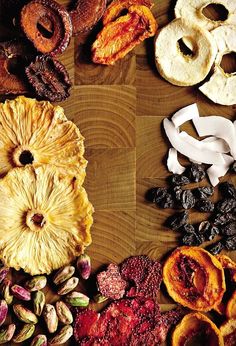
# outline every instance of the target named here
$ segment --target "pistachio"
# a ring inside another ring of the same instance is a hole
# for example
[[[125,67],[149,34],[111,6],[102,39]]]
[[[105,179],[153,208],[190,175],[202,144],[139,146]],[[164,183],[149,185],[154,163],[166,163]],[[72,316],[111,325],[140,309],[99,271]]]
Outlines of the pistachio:
[[[58,319],[55,308],[54,306],[50,304],[46,304],[43,311],[43,316],[48,329],[49,333],[53,333],[56,332],[58,325]]]
[[[57,292],[58,295],[64,295],[74,290],[78,284],[79,283],[79,279],[76,277],[72,277],[66,281],[62,283]]]
[[[13,310],[16,316],[22,321],[26,323],[31,323],[36,324],[38,321],[38,319],[36,315],[31,311],[25,307],[21,304],[14,304],[13,306]]]
[[[53,282],[57,285],[61,284],[62,283],[72,277],[75,271],[75,267],[73,266],[65,266],[57,271],[53,279]]]
[[[9,272],[10,268],[9,268],[5,266],[4,266],[0,268],[0,283],[4,280]]]
[[[73,334],[73,330],[72,326],[68,325],[66,325],[49,341],[49,345],[59,345],[63,344],[69,340]]]
[[[57,301],[56,304],[56,310],[58,318],[60,322],[67,325],[67,324],[71,324],[73,321],[73,316],[70,310],[67,305],[63,302],[61,301]]]
[[[20,343],[30,338],[33,334],[35,330],[35,325],[33,324],[27,324],[29,323],[23,325],[23,326],[15,336],[14,335],[13,342],[18,343]]]
[[[10,294],[11,281],[7,279],[5,279],[1,285],[0,290],[1,293],[7,304],[10,305],[12,303],[13,299],[13,295]]]
[[[88,279],[91,273],[91,261],[90,257],[87,254],[83,254],[79,256],[77,260],[77,268],[79,272],[81,277],[86,280]]]
[[[47,346],[47,337],[44,335],[40,334],[36,336],[35,336],[30,345],[31,346]]]
[[[105,297],[99,293],[93,297],[94,301],[99,304],[104,302],[109,299],[106,297]]]
[[[42,276],[36,276],[29,280],[25,283],[25,287],[28,291],[32,292],[41,290],[42,289],[46,286],[47,282],[47,280],[46,276]]]
[[[30,292],[21,286],[17,285],[13,285],[12,287],[11,285],[11,291],[14,297],[15,297],[20,300],[29,301],[31,300],[31,296]]]
[[[9,324],[11,325],[5,326],[0,330],[0,344],[3,344],[11,340],[14,334],[16,328],[15,324]]]
[[[38,291],[34,293],[33,298],[33,304],[34,312],[37,316],[41,316],[43,309],[45,305],[46,300],[45,295],[42,291]]]
[[[88,306],[89,302],[89,298],[85,295],[79,292],[75,292],[75,291],[70,293],[65,297],[65,301],[72,306],[79,307],[84,307]]]
[[[0,327],[5,321],[7,316],[8,310],[8,306],[5,300],[0,300]]]

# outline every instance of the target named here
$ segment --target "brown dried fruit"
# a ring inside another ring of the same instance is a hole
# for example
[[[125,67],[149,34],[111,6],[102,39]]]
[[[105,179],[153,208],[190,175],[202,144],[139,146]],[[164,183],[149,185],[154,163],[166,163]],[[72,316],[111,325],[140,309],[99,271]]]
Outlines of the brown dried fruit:
[[[54,56],[62,53],[67,47],[70,41],[72,34],[72,26],[69,14],[63,6],[52,0],[33,0],[24,6],[21,12],[21,26],[26,35],[33,43],[37,50],[45,54],[49,53]]]
[[[52,102],[59,102],[64,100],[70,96],[69,91],[71,84],[67,71],[62,63],[52,58],[48,55],[42,56],[37,56],[35,62],[32,62],[26,69],[26,73],[28,80],[35,90],[39,96]]]
[[[226,317],[229,319],[236,319],[236,291],[234,291],[232,295],[227,304],[226,309]]]
[[[73,34],[74,36],[87,31],[91,29],[99,21],[103,14],[105,10],[106,6],[106,0],[77,0],[75,7],[70,13],[73,29]]]
[[[96,40],[92,46],[92,52],[93,62],[108,65],[114,64],[117,60],[122,58],[138,44],[147,38],[155,35],[157,28],[157,23],[152,13],[148,7],[144,6],[131,6],[128,11],[128,14],[120,17],[116,20],[107,24],[98,35]]]
[[[224,346],[235,346],[236,344],[235,342],[236,338],[236,319],[229,319],[220,326],[220,331],[223,337],[224,341]]]
[[[114,21],[116,19],[121,15],[122,11],[127,10],[133,5],[142,5],[147,7],[150,8],[154,5],[153,4],[151,0],[114,0],[116,1],[112,1],[110,5],[107,8],[104,14],[103,19],[103,24],[104,26],[110,22]]]

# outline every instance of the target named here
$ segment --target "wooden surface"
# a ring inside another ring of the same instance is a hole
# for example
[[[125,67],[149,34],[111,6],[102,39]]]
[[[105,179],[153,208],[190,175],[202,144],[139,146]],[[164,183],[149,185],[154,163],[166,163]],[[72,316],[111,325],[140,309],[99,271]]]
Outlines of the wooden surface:
[[[168,173],[165,164],[168,143],[161,128],[161,124],[164,117],[170,117],[177,109],[192,103],[197,102],[201,115],[221,115],[233,120],[235,116],[235,107],[225,107],[214,104],[198,91],[198,87],[177,87],[170,84],[160,77],[155,67],[154,61],[153,38],[147,40],[111,68],[92,64],[89,60],[89,48],[95,33],[72,39],[69,49],[63,54],[61,60],[66,66],[73,81],[73,87],[70,98],[61,104],[65,109],[66,116],[77,124],[85,137],[86,157],[89,161],[85,184],[89,197],[95,208],[94,223],[92,230],[93,243],[87,250],[92,259],[92,265],[94,272],[102,265],[112,262],[119,263],[128,256],[136,254],[145,254],[160,260],[170,250],[176,248],[178,235],[164,227],[163,223],[167,216],[174,212],[171,210],[161,210],[145,202],[144,196],[147,189],[156,185],[165,186]],[[173,18],[173,8],[175,2],[167,0],[155,0],[153,11],[160,28]],[[171,301],[163,292],[158,299],[164,308],[168,308]],[[191,221],[195,222],[206,216],[191,212]],[[226,176],[227,181],[233,179],[236,185],[235,176]],[[70,1],[59,1],[66,5]],[[193,132],[190,125],[185,128]],[[236,254],[230,254],[236,261]]]

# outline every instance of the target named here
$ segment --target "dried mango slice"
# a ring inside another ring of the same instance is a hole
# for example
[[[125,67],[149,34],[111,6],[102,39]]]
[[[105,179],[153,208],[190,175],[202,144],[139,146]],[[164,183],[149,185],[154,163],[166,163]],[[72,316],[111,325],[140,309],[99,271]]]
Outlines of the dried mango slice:
[[[119,17],[118,19],[112,22],[108,23],[98,35],[97,38],[92,47],[93,62],[103,64],[110,65],[114,64],[117,60],[122,58],[137,45],[148,37],[154,36],[157,29],[157,24],[155,18],[147,6],[131,6],[127,15]]]
[[[111,22],[118,18],[120,15],[122,11],[127,10],[133,5],[142,5],[147,7],[150,8],[154,5],[153,4],[151,0],[114,0],[116,1],[112,1],[110,5],[107,8],[104,14],[103,19],[103,24],[104,26],[110,22]]]

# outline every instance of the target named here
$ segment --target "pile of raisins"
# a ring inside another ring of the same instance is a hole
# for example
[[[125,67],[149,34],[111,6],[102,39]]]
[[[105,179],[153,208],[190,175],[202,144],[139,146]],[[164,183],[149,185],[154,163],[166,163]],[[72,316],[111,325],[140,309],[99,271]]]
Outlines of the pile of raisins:
[[[213,187],[207,186],[190,189],[183,188],[190,183],[194,183],[202,181],[206,176],[205,168],[199,164],[192,163],[182,175],[174,174],[168,177],[169,187],[155,187],[148,190],[146,194],[146,199],[161,208],[184,209],[176,213],[167,219],[164,224],[169,228],[173,230],[181,233],[180,241],[181,245],[194,246],[198,246],[207,241],[212,241],[216,236],[220,235],[222,239],[207,247],[208,251],[215,255],[221,252],[222,249],[231,250],[236,250],[236,188],[233,184],[226,182],[219,184],[219,190],[222,198],[217,203],[213,203],[210,198],[215,192]],[[210,213],[209,219],[198,224],[189,224],[189,210],[193,208],[200,212],[206,212]],[[234,171],[234,166],[232,170]]]

